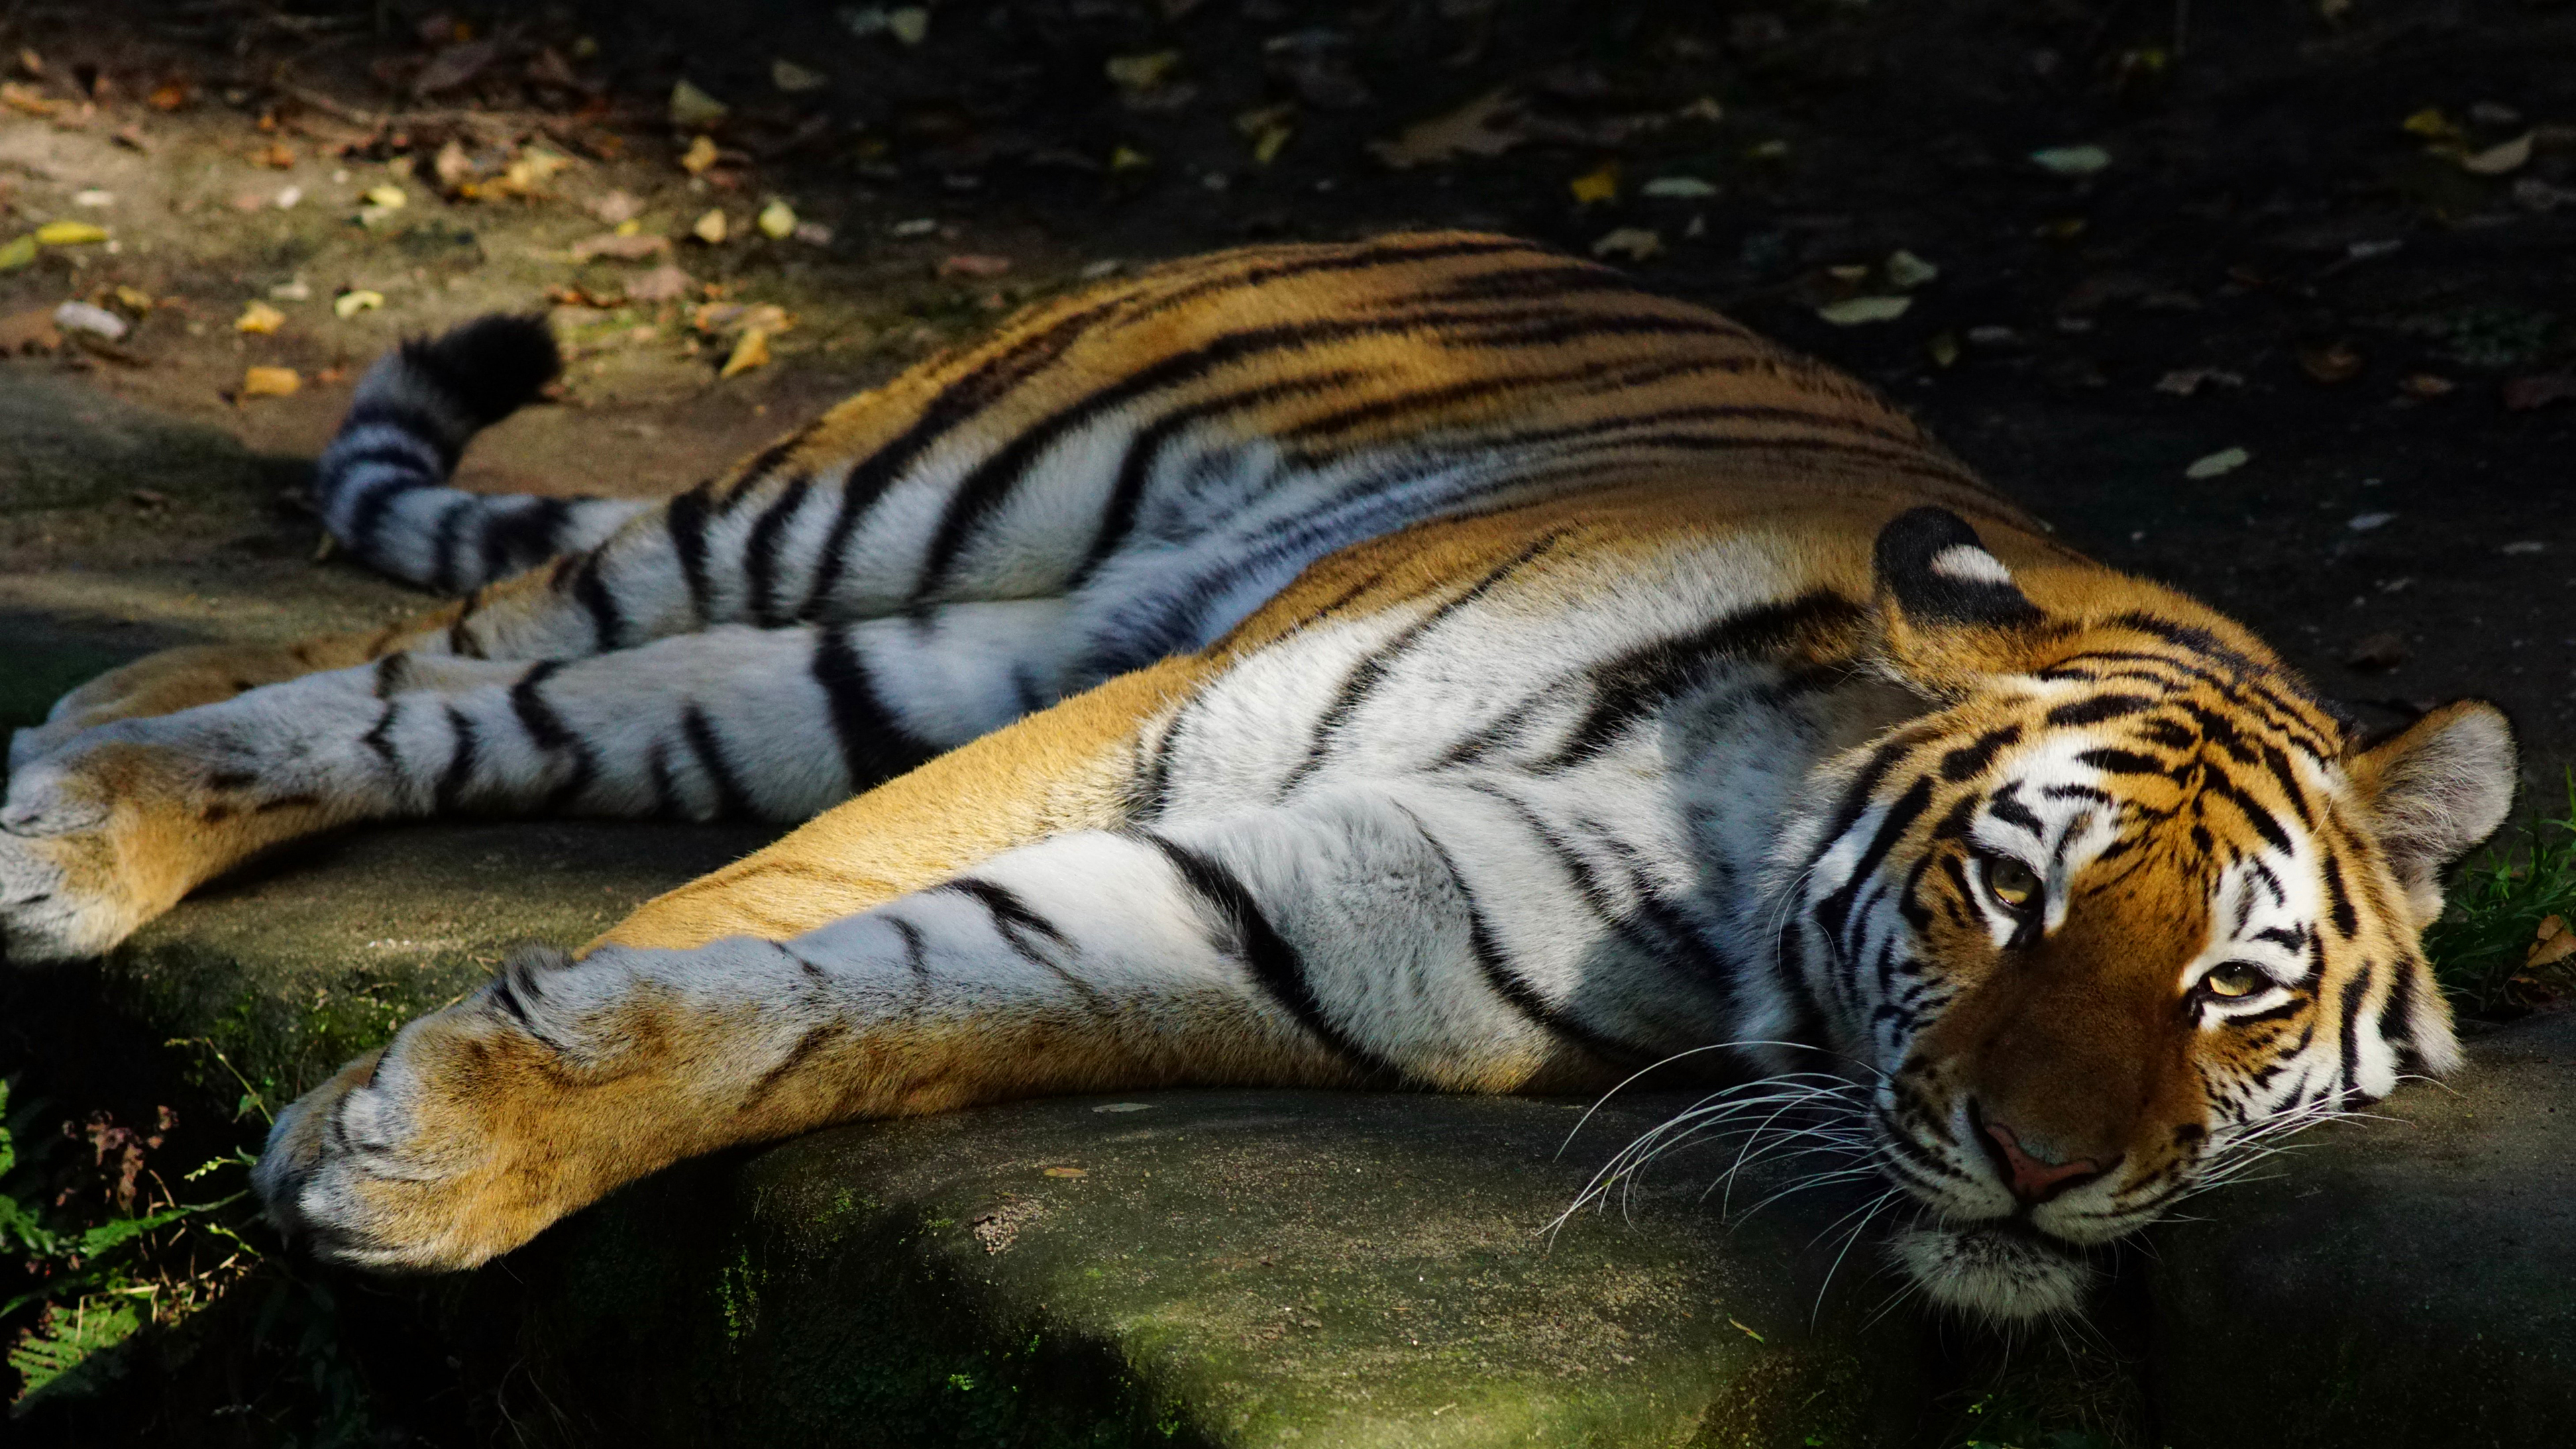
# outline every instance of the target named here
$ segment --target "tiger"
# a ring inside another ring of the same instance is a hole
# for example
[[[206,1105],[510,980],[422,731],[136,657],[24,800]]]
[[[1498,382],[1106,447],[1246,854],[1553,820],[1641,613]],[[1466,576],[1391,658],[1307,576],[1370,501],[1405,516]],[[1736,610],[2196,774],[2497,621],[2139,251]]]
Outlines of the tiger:
[[[17,962],[95,956],[202,883],[281,843],[356,824],[468,814],[748,817],[794,826],[769,846],[649,901],[579,951],[524,947],[470,995],[412,1021],[280,1114],[254,1175],[271,1219],[323,1259],[387,1271],[469,1268],[616,1188],[686,1157],[848,1122],[1044,1095],[1212,1086],[1592,1095],[1675,1062],[1800,1089],[1903,1213],[1882,1247],[1939,1309],[2006,1323],[2083,1311],[2112,1245],[2284,1132],[2460,1062],[2453,1020],[2420,946],[2450,866],[2505,819],[2518,765],[2505,715],[2471,698],[2371,737],[2243,626],[2179,592],[2082,557],[1863,384],[1605,267],[1501,235],[1419,233],[1234,250],[1147,267],[1053,299],[840,405],[721,475],[656,502],[480,496],[449,483],[470,438],[540,394],[560,365],[542,317],[490,316],[376,361],[316,468],[314,503],[334,538],[368,565],[462,597],[401,624],[278,647],[211,646],[152,655],[75,690],[15,739],[0,837],[0,923]]]

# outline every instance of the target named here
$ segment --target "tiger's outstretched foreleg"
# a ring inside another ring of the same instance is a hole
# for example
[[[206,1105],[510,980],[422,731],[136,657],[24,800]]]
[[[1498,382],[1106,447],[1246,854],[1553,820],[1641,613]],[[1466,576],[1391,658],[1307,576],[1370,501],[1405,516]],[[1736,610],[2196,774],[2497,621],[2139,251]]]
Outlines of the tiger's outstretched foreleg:
[[[1345,791],[1222,820],[1073,832],[1004,853],[930,887],[783,942],[737,936],[682,950],[604,944],[576,963],[532,953],[464,1002],[409,1024],[382,1053],[357,1062],[281,1116],[256,1177],[274,1216],[328,1257],[380,1267],[455,1269],[507,1250],[610,1189],[687,1156],[857,1118],[924,1113],[1019,1096],[1208,1083],[1343,1086],[1375,1082],[1482,1091],[1599,1085],[1606,1064],[1480,974],[1488,944],[1449,864],[1401,803],[1381,791]]]
[[[362,821],[476,813],[801,821],[1026,711],[1020,680],[1031,637],[1045,638],[1060,606],[1039,602],[956,605],[918,619],[766,630],[733,625],[584,659],[515,662],[405,653],[268,686],[217,704],[100,726],[12,774],[0,828],[0,931],[14,960],[46,959],[99,952],[200,884],[262,851],[304,835]]]

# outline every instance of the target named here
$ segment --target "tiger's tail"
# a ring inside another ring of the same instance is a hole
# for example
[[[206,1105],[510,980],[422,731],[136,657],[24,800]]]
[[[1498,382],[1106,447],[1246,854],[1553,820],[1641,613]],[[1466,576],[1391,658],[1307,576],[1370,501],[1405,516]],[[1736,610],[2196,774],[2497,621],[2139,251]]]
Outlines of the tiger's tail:
[[[413,339],[379,360],[360,381],[349,412],[317,463],[311,497],[333,539],[372,567],[402,579],[451,593],[477,588],[564,553],[589,548],[653,504],[647,501],[472,493],[446,484],[469,439],[533,400],[561,369],[560,352],[541,317],[494,314],[430,339]]]

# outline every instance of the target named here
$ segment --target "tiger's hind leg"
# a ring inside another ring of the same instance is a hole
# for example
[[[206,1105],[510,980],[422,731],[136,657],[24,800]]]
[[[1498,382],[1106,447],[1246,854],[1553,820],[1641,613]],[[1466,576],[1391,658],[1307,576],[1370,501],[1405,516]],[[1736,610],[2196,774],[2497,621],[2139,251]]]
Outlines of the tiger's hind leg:
[[[255,689],[220,703],[97,727],[12,774],[0,822],[0,938],[21,962],[100,952],[203,882],[282,842],[354,822],[471,813],[801,820],[1028,711],[1031,670],[1043,675],[1060,603],[950,605],[915,618],[768,630],[732,625],[579,660],[519,662],[405,654]]]

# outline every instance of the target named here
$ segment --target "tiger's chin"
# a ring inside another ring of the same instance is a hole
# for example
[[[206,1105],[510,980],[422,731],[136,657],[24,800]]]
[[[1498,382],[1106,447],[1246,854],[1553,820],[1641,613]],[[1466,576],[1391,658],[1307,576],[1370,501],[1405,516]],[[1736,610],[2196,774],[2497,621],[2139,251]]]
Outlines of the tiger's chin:
[[[2007,1325],[2079,1310],[2097,1281],[2097,1273],[2076,1248],[2007,1220],[1963,1225],[1926,1224],[1903,1230],[1889,1243],[1892,1256],[1935,1304],[1965,1315]]]

